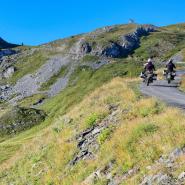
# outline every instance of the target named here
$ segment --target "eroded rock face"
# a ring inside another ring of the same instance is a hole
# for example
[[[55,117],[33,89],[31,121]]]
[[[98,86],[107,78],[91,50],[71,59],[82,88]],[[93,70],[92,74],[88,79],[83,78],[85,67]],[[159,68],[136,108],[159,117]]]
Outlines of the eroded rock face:
[[[185,184],[185,172],[181,172],[178,177],[174,177],[173,173],[172,173],[174,169],[178,169],[182,164],[181,164],[177,161],[176,163],[176,160],[180,157],[181,157],[185,155],[185,148],[176,148],[167,156],[162,156],[156,161],[154,165],[147,167],[147,169],[154,170],[158,168],[158,166],[161,166],[166,169],[166,173],[162,172],[159,171],[159,172],[153,175],[149,175],[145,176],[143,180],[140,185],[151,185],[155,184],[160,185],[181,185]]]
[[[80,53],[83,55],[91,52],[91,47],[88,42],[85,42],[81,44],[80,49]]]
[[[16,70],[16,67],[15,69],[14,64],[17,60],[19,55],[21,55],[19,51],[18,50],[4,49],[6,50],[1,50],[0,53],[0,79],[6,78],[10,78]]]
[[[10,97],[12,95],[11,91],[12,93],[12,87],[9,85],[3,85],[1,86],[0,87],[0,100],[3,101],[7,101]]]
[[[84,40],[86,39],[82,38],[70,49],[70,54],[76,55],[77,58],[75,59],[77,59],[84,56],[84,55],[89,53],[93,50],[92,49],[89,43]]]
[[[102,51],[102,55],[108,57],[116,58],[116,57],[124,55],[123,54],[123,50],[122,46],[118,45],[120,44],[114,43],[112,43]]]
[[[99,180],[103,180],[103,179],[107,181],[107,185],[118,185],[122,183],[125,180],[129,178],[138,173],[139,169],[140,168],[134,167],[127,172],[124,173],[119,175],[113,174],[112,172],[114,165],[114,161],[110,161],[105,167],[101,167],[103,168],[97,170],[90,175],[84,180],[83,184],[88,185],[93,185],[95,181]]]
[[[112,43],[111,45],[104,49],[105,50],[101,53],[104,55],[108,57],[118,58],[121,57],[126,56],[132,52],[133,52],[133,50],[139,47],[140,41],[140,37],[148,35],[150,32],[154,32],[156,29],[157,28],[151,25],[145,25],[143,26],[139,26],[135,31],[135,32],[125,35],[121,37],[119,42],[117,43]]]
[[[147,176],[143,181],[141,184],[142,185],[149,185],[156,184],[160,185],[158,184],[163,185],[175,185],[176,183],[174,178],[167,174],[160,173],[158,174],[157,174],[153,176],[151,175],[152,176]]]
[[[67,65],[71,62],[70,61],[69,57],[64,57],[58,56],[54,57],[53,57],[49,60],[36,71],[35,74],[28,74],[19,79],[14,86],[7,88],[4,90],[0,92],[0,98],[3,100],[8,100],[11,104],[15,105],[17,101],[23,99],[23,98],[31,96],[40,92],[39,90],[42,84],[48,80],[55,74],[56,74],[60,71],[62,67]],[[65,78],[68,78],[63,81],[59,83],[60,87],[61,88],[57,89],[54,87],[57,92],[55,93],[57,93],[63,88],[66,86],[71,73]],[[10,68],[8,72],[5,73],[7,77],[12,74],[13,70],[16,70],[12,68]],[[49,94],[52,95],[52,93]]]
[[[149,166],[145,169],[151,170],[156,172],[156,174],[149,175],[145,175],[140,185],[184,185],[185,183],[185,170],[175,177],[173,174],[173,171],[178,169],[180,166],[184,165],[183,160],[180,164],[178,160],[179,157],[183,157],[185,154],[185,148],[175,148],[170,154],[163,156],[161,156],[157,161],[156,160],[152,166]],[[103,180],[103,179],[107,181],[107,185],[118,185],[122,183],[129,178],[130,178],[137,174],[140,170],[140,168],[136,166],[126,172],[118,173],[113,174],[112,171],[114,168],[114,161],[110,161],[107,165],[96,170],[91,174],[84,180],[83,184],[91,185],[92,184],[98,180]],[[165,169],[165,171],[159,169]]]
[[[3,71],[2,76],[2,78],[9,78],[13,75],[16,70],[14,66],[11,66],[9,67]]]
[[[85,37],[80,38],[78,42],[71,48],[70,53],[76,55],[77,58],[83,57],[85,55],[89,53],[93,54],[91,55],[96,55],[100,56],[107,57],[117,58],[126,56],[130,54],[135,49],[138,47],[139,47],[140,41],[140,37],[148,35],[151,32],[156,31],[156,27],[151,25],[140,25],[142,26],[138,26],[134,32],[126,35],[121,36],[117,42],[112,41],[106,46],[102,46],[97,44],[96,47],[92,47],[90,43],[88,43],[85,39]],[[115,27],[105,27],[105,28],[98,30],[92,33],[86,34],[88,35],[92,38],[96,38],[99,35],[103,33],[111,31]]]
[[[105,179],[109,180],[109,182],[109,184],[111,180],[109,179],[112,179],[111,169],[112,170],[114,165],[114,161],[110,161],[106,166],[101,168],[102,169],[98,169],[87,177],[83,182],[84,185],[93,185],[96,181],[101,179]]]

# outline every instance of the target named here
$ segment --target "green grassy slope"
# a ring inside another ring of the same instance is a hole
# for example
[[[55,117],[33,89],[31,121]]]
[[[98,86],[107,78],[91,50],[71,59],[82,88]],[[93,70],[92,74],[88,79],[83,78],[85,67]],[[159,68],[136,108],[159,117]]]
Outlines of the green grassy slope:
[[[166,60],[178,52],[184,49],[185,47],[185,29],[181,29],[177,31],[176,30],[177,27],[173,26],[169,26],[171,27],[167,27],[161,28],[157,31],[159,32],[155,32],[148,36],[141,39],[141,44],[140,42],[141,47],[137,49],[136,50],[134,55],[143,59],[146,59],[151,56],[154,57],[158,58],[161,60]]]
[[[59,110],[54,120],[52,125],[45,129],[38,135],[31,140],[26,144],[22,143],[23,147],[17,155],[21,154],[21,158],[17,157],[7,161],[5,165],[1,165],[2,168],[9,168],[0,173],[1,178],[0,182],[6,184],[14,182],[14,184],[24,184],[29,182],[31,184],[83,184],[88,176],[98,169],[104,169],[112,161],[114,161],[111,169],[111,173],[119,176],[136,166],[140,169],[137,173],[123,181],[123,184],[138,184],[141,180],[144,173],[148,173],[146,167],[151,164],[163,154],[167,154],[175,147],[184,146],[184,129],[185,119],[183,114],[178,110],[169,108],[153,99],[140,97],[131,89],[129,84],[138,81],[132,80],[125,80],[121,78],[115,78],[115,79],[98,88],[84,99],[81,103],[69,110],[65,116]],[[87,128],[91,127],[93,119],[93,126],[104,123],[100,121],[110,114],[108,107],[110,105],[118,105],[118,113],[115,115],[117,119],[116,125],[111,125],[97,137],[97,141],[100,145],[99,149],[96,153],[96,159],[82,160],[75,165],[70,167],[69,163],[78,150],[75,136]],[[108,180],[101,178],[93,182],[93,184],[106,184]],[[70,119],[70,123],[66,123],[66,118]],[[11,150],[11,144],[8,149]],[[18,141],[16,137],[14,141]],[[99,115],[98,120],[96,115]]]
[[[85,68],[85,70],[81,67],[78,68],[73,75],[70,80],[69,86],[62,92],[56,96],[50,99],[46,100],[46,102],[39,108],[45,111],[48,115],[48,116],[45,122],[38,126],[38,127],[38,131],[41,127],[46,127],[47,125],[52,123],[53,119],[59,114],[63,114],[67,112],[72,106],[82,101],[85,95],[91,92],[96,88],[100,86],[106,82],[117,76],[130,77],[138,76],[140,69],[139,65],[135,63],[130,61],[128,62],[123,60],[122,62],[118,62],[115,64],[110,64],[98,70],[94,71],[93,70],[89,68]],[[30,101],[34,102],[34,99],[39,99],[40,97],[39,95],[32,98],[28,98],[22,101],[20,105],[23,106],[28,106]],[[26,137],[32,137],[36,134],[38,134],[34,131],[37,130],[37,128],[33,128],[34,132],[29,131],[28,132],[28,136]],[[6,143],[10,143],[7,139],[6,142],[2,144],[5,145],[5,151],[6,149]],[[136,64],[137,65],[139,66],[133,70],[132,70]],[[21,139],[23,139],[24,140],[25,139],[21,137]],[[13,151],[9,151],[10,153]]]

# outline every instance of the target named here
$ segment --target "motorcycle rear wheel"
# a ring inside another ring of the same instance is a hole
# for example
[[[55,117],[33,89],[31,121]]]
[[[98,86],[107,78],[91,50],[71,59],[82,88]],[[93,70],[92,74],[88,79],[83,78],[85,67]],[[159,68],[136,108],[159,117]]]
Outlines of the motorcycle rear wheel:
[[[150,83],[150,79],[147,79],[147,85],[148,87]]]

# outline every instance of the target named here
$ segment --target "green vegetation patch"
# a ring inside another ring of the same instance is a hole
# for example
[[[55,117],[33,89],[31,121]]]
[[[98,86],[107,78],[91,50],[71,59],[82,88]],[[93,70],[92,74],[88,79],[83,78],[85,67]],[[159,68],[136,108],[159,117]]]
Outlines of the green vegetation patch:
[[[183,75],[181,80],[179,89],[184,92],[185,92],[185,75],[184,77]]]
[[[34,126],[45,120],[46,115],[43,111],[31,108],[13,107],[15,108],[11,110],[2,115],[1,119],[0,120],[0,125],[1,129],[0,130],[0,134],[1,136],[8,135],[12,135],[27,129],[32,127]]]
[[[127,148],[129,152],[130,150],[130,153],[135,154],[135,147],[137,144],[142,138],[142,137],[149,136],[156,132],[158,130],[158,126],[157,126],[154,124],[148,123],[144,123],[140,125],[133,129],[133,130],[127,142]]]
[[[112,128],[108,128],[104,129],[98,137],[98,141],[101,145],[102,144],[109,138],[110,138],[112,132]]]
[[[88,117],[87,118],[85,122],[87,127],[89,128],[94,126],[103,119],[104,119],[106,115],[102,114],[93,113]]]
[[[75,43],[80,39],[82,35],[80,34],[78,35],[73,36],[63,39],[59,39],[49,43],[48,45],[52,46],[54,48],[58,47],[65,46],[65,52],[69,52],[69,51],[74,44]]]
[[[139,108],[139,110],[138,110],[140,115],[144,117],[151,115],[160,113],[163,109],[165,107],[163,105],[158,102],[156,102],[151,106],[146,106],[148,105]]]
[[[20,105],[18,106],[25,107],[30,107],[37,104],[37,103],[41,102],[46,98],[47,98],[45,94],[37,94],[33,95],[29,97],[27,97],[22,100],[18,103]]]
[[[140,45],[140,47],[134,51],[136,56],[141,58],[142,59],[146,59],[149,57],[158,57],[162,60],[165,60],[172,56],[178,52],[182,50],[181,49],[185,47],[185,33],[163,32],[161,31],[159,32],[155,32],[151,34],[148,36],[142,37]]]
[[[9,158],[13,156],[13,154],[22,146],[19,144],[16,144],[12,145],[1,145],[0,148],[0,163],[1,163]]]
[[[183,24],[175,24],[163,27],[165,29],[170,31],[181,32],[185,31],[185,24],[181,23]]]
[[[85,55],[82,59],[81,61],[84,62],[95,62],[99,60],[99,57],[94,55]]]
[[[128,62],[123,60],[119,60],[119,62],[117,62],[110,64],[106,65],[95,71],[89,67],[79,67],[75,70],[70,79],[68,87],[61,93],[54,97],[46,101],[44,105],[40,107],[42,108],[53,117],[55,115],[59,112],[61,113],[65,113],[68,109],[71,106],[78,103],[82,100],[84,96],[91,92],[98,87],[115,77],[134,77],[139,75],[141,70],[142,65],[139,63],[134,61],[130,61]]]

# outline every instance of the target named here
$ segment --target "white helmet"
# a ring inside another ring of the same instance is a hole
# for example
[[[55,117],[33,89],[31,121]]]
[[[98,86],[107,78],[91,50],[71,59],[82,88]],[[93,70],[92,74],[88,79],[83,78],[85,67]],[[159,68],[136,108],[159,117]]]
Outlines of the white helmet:
[[[149,57],[148,62],[152,62],[152,59],[150,58]]]
[[[170,58],[168,62],[173,62],[173,61],[172,57],[171,60]]]

